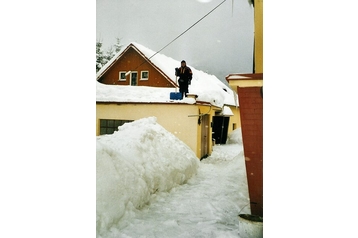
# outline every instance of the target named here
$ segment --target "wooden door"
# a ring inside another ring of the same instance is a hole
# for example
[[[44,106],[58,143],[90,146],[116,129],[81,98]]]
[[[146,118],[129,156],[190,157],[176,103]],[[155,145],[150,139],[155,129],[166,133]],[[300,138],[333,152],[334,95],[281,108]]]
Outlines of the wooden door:
[[[208,155],[209,139],[209,115],[204,115],[203,117],[202,115],[201,130],[201,159],[204,158],[206,158]]]
[[[131,85],[133,86],[137,86],[137,72],[132,72],[131,75]]]

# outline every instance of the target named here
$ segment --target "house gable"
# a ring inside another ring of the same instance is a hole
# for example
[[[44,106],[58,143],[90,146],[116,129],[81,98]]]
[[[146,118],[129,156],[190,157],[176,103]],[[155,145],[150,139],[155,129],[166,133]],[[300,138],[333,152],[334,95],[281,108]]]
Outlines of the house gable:
[[[162,54],[157,53],[137,43],[132,43],[124,49],[118,53],[103,67],[98,71],[96,76],[97,84],[97,101],[103,101],[130,102],[166,102],[170,101],[177,104],[176,100],[170,100],[170,93],[174,92],[173,88],[178,87],[176,83],[175,68],[180,66],[180,61],[175,60]],[[209,103],[220,108],[225,105],[238,106],[238,97],[232,89],[219,80],[216,76],[208,74],[189,65],[193,73],[193,77],[189,89],[190,94],[196,95],[196,101],[201,101]],[[148,79],[141,80],[140,78],[143,71],[148,75]],[[134,71],[137,76],[136,80],[131,81]],[[123,77],[123,80],[119,80],[120,73]],[[114,78],[119,78],[115,80],[109,76],[112,74]],[[130,85],[137,85],[138,87]]]
[[[98,82],[105,84],[114,85],[133,85],[132,79],[133,73],[137,73],[137,78],[135,84],[137,86],[165,87],[170,87],[174,88],[176,85],[165,73],[156,66],[136,47],[131,43],[115,60],[110,62],[104,66],[105,68],[97,77]],[[121,72],[124,78],[120,78]],[[130,71],[130,73],[126,73]]]

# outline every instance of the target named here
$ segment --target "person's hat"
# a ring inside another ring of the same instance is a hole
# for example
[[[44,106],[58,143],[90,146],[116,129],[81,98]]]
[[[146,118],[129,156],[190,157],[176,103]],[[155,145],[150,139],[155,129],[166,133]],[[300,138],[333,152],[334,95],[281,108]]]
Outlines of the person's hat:
[[[182,60],[181,63],[186,63],[185,60]]]

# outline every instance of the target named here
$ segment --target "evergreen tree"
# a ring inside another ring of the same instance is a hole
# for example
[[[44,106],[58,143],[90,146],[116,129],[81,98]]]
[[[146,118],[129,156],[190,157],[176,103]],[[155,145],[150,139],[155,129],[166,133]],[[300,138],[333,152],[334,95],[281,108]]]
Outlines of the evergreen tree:
[[[121,50],[122,46],[120,43],[120,38],[117,37],[116,40],[116,44],[114,45],[115,49],[116,54],[117,53]]]
[[[105,56],[104,57],[104,64],[108,62],[110,60],[115,56],[115,53],[113,49],[113,46],[109,47],[107,51]]]
[[[96,72],[97,72],[101,69],[104,64],[104,56],[101,48],[102,46],[102,42],[98,41],[96,43]]]
[[[96,72],[97,72],[110,60],[114,57],[116,53],[117,53],[121,50],[122,46],[120,43],[120,38],[117,37],[116,40],[116,44],[113,46],[109,47],[105,54],[104,52],[103,54],[102,47],[102,42],[98,40],[96,42]]]

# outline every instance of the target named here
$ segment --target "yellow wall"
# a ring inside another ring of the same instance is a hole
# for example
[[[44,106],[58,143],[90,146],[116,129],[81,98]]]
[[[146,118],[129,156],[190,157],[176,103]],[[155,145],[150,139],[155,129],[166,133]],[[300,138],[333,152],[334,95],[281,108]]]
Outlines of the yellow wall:
[[[153,116],[157,117],[157,122],[167,130],[176,136],[190,147],[196,154],[199,159],[200,157],[200,144],[198,145],[197,139],[201,134],[200,126],[198,124],[198,117],[188,117],[188,115],[198,115],[198,106],[187,104],[170,104],[166,105],[160,104],[123,104],[107,103],[109,104],[96,103],[96,135],[99,136],[99,119],[136,120],[147,117]],[[201,111],[208,111],[208,105],[206,109]],[[210,154],[212,149],[210,146],[209,150]]]
[[[233,91],[237,92],[237,88],[238,86],[243,87],[255,87],[255,86],[259,87],[263,86],[263,80],[261,79],[254,79],[250,80],[244,79],[246,80],[231,80],[230,79],[229,84],[232,90],[235,90]]]
[[[240,111],[239,107],[230,106],[230,108],[232,111],[234,115],[232,116],[230,116],[228,130],[228,136],[234,129],[241,128]]]
[[[208,155],[210,155],[213,149],[212,146],[212,126],[211,128],[212,119],[215,114],[215,110],[218,110],[219,108],[207,106],[208,105],[202,105],[198,106],[198,114],[207,114],[208,116],[209,121],[208,122],[208,140],[207,138]],[[198,129],[197,138],[197,145],[199,156],[198,155],[199,159],[203,153],[202,153],[201,149],[202,137],[201,138],[202,129],[201,125],[198,125],[197,131]],[[197,122],[199,118],[200,117],[196,117]]]
[[[263,73],[263,0],[255,0],[254,7],[254,14],[255,34],[255,73]]]
[[[165,105],[161,104],[136,104],[98,103],[96,105],[96,135],[100,135],[100,119],[134,120],[154,116],[157,118],[157,122],[167,130],[176,136],[193,150],[199,159],[202,157],[202,140],[201,136],[202,125],[198,125],[199,113],[208,114],[208,130],[207,147],[208,156],[212,153],[213,148],[212,139],[212,127],[211,127],[213,116],[215,116],[215,112],[220,111],[222,108],[206,105],[174,104],[169,104]],[[233,131],[233,124],[236,123],[236,128],[240,128],[240,109],[233,106],[229,106],[235,116],[230,116],[228,132],[229,133]]]

